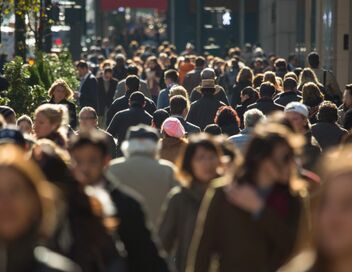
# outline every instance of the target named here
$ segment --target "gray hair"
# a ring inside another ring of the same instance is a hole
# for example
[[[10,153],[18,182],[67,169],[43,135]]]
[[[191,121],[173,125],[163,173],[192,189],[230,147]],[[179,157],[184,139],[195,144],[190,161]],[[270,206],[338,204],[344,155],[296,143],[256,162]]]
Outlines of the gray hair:
[[[244,126],[247,127],[253,127],[260,121],[265,119],[265,116],[262,111],[261,111],[257,109],[253,109],[246,111],[244,114]]]
[[[122,152],[126,158],[130,157],[134,155],[146,155],[155,158],[157,158],[159,152],[161,148],[161,146],[160,142],[156,142],[150,139],[135,138],[130,140],[126,140],[122,142],[121,149]]]

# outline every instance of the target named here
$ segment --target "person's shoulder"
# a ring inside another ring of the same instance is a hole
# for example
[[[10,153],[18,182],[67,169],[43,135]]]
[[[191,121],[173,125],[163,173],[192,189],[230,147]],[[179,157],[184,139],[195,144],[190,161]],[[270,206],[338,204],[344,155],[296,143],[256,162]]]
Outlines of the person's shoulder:
[[[98,131],[103,134],[107,136],[105,137],[109,137],[113,138],[113,136],[108,132],[107,131],[100,128],[98,128]]]
[[[80,267],[78,265],[68,258],[45,247],[40,246],[40,247],[35,248],[34,253],[35,260],[38,264],[38,271],[57,272],[80,272],[82,271]]]
[[[257,107],[257,102],[254,103],[249,105],[248,106],[247,108],[248,110],[253,109]]]
[[[144,201],[142,196],[134,190],[131,188],[119,182],[114,182],[110,180],[108,183],[108,190],[112,198],[116,204],[121,204],[116,208],[120,209],[122,204],[124,207],[142,209],[142,204]]]
[[[175,167],[175,165],[171,162],[167,160],[161,159],[160,159],[157,161],[160,166],[171,171],[174,171]]]

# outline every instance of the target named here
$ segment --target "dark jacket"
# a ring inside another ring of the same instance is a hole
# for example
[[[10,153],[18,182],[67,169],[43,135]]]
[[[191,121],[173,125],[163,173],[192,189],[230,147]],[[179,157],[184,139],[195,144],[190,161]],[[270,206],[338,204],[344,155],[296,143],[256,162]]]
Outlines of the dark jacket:
[[[97,112],[98,116],[104,116],[105,112],[105,109],[110,107],[113,101],[113,100],[117,86],[118,81],[116,79],[112,78],[109,83],[109,88],[107,92],[105,91],[104,84],[104,80],[102,76],[97,79],[98,83],[98,103],[99,107]]]
[[[202,69],[196,68],[195,69],[191,71],[186,74],[183,83],[183,85],[188,92],[190,94],[193,89],[199,85],[200,85],[201,81],[201,76],[200,76]]]
[[[169,194],[163,207],[164,210],[161,223],[159,229],[159,236],[166,251],[171,254],[175,251],[175,255],[176,267],[178,272],[184,272],[186,267],[187,255],[193,234],[199,208],[206,189],[205,187],[200,184],[193,182],[190,188],[182,187],[175,187]]]
[[[215,85],[215,89],[216,89],[214,96],[220,101],[227,105],[229,105],[229,103],[225,90],[219,85]],[[193,89],[191,93],[190,100],[192,102],[194,102],[200,99],[202,95],[201,90],[201,86],[197,86],[197,87]]]
[[[201,131],[201,129],[197,126],[191,123],[186,121],[183,117],[179,116],[173,116],[171,117],[176,117],[181,123],[185,130],[188,136],[189,135],[195,133],[200,133]]]
[[[223,134],[228,135],[226,136],[230,137],[239,133],[240,131],[239,127],[238,127],[237,123],[235,123],[231,125],[221,126],[220,127],[221,129]]]
[[[253,104],[248,106],[247,110],[253,109],[257,109],[263,112],[263,114],[267,115],[275,111],[283,111],[284,109],[284,107],[275,103],[274,102],[271,98],[263,97]]]
[[[105,188],[109,193],[116,207],[117,212],[116,216],[119,223],[117,233],[124,245],[128,255],[127,257],[128,269],[129,272],[139,272],[143,271],[148,272],[165,272],[169,271],[168,265],[159,253],[157,244],[153,241],[151,233],[147,226],[144,212],[137,195],[122,185],[117,186],[111,181],[106,181]]]
[[[82,108],[86,106],[89,106],[93,108],[97,111],[98,111],[98,84],[97,80],[93,74],[89,73],[88,77],[87,77],[82,86],[80,89],[79,106]]]
[[[125,95],[115,100],[110,107],[107,113],[106,124],[108,126],[116,113],[125,110],[129,108],[129,99],[131,95],[134,92],[130,91],[127,91]],[[145,99],[146,103],[145,110],[147,112],[151,115],[155,112],[156,108],[154,102],[150,99],[146,97]]]
[[[241,103],[241,99],[240,98],[241,92],[245,87],[252,86],[252,83],[248,81],[249,82],[240,82],[235,84],[230,91],[230,104],[234,109],[238,106],[237,105]]]
[[[305,136],[306,142],[304,146],[303,145],[302,164],[303,168],[312,171],[314,171],[318,160],[321,154],[321,148],[318,143],[317,141],[312,134],[310,130],[306,132]]]
[[[118,112],[113,118],[107,130],[111,135],[118,139],[119,147],[125,139],[126,134],[129,127],[141,124],[151,125],[152,116],[148,113],[141,107],[132,107],[128,109]]]
[[[77,125],[77,118],[76,105],[72,102],[69,101],[65,99],[58,104],[66,105],[68,110],[69,118],[69,123],[72,129],[75,129]],[[55,104],[53,97],[51,100],[47,102],[50,104]]]
[[[198,126],[203,130],[207,125],[215,123],[214,122],[214,120],[216,113],[221,106],[225,106],[225,104],[219,101],[213,94],[209,93],[204,93],[202,97],[199,100],[192,103],[187,117],[187,121],[194,124]]]
[[[274,101],[275,103],[280,105],[284,107],[291,102],[298,102],[302,100],[302,96],[298,93],[293,91],[288,91],[290,92],[284,92],[278,95],[276,99]]]
[[[322,150],[339,145],[343,139],[344,136],[348,134],[348,131],[342,128],[335,123],[321,122],[317,123],[311,127],[311,130],[312,134],[318,142],[322,149]]]
[[[245,100],[242,104],[238,105],[237,106],[235,109],[241,122],[241,128],[245,127],[244,126],[244,114],[247,110],[249,105],[251,105],[252,104],[250,100],[251,99],[246,99],[248,100]]]
[[[119,81],[120,81],[126,78],[128,75],[127,71],[127,67],[126,66],[122,66],[118,67],[116,65],[113,69],[113,77],[117,79]]]
[[[187,272],[202,272],[209,271],[212,256],[218,257],[220,267],[219,271],[224,272],[242,271],[249,272],[269,272],[276,271],[286,260],[289,256],[294,245],[297,233],[299,223],[301,208],[301,199],[291,195],[289,188],[283,185],[278,185],[272,188],[270,193],[265,199],[266,204],[261,213],[255,216],[244,210],[229,202],[226,193],[225,183],[221,180],[208,189],[204,197],[201,208],[199,211],[196,227],[197,231],[194,234],[188,257]]]

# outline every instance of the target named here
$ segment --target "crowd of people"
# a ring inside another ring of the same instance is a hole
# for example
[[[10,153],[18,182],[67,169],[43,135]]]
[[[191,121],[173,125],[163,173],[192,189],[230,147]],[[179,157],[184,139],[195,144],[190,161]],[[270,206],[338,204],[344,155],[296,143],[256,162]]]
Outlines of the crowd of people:
[[[318,53],[314,52],[307,54],[307,67],[298,67],[294,54],[286,59],[273,55],[267,55],[260,47],[231,48],[223,59],[209,55],[197,56],[191,44],[179,55],[172,44],[164,42],[157,48],[140,45],[134,40],[127,49],[120,46],[112,49],[106,39],[102,50],[91,52],[76,64],[81,87],[74,91],[63,79],[56,79],[48,91],[48,98],[32,114],[17,116],[16,110],[4,105],[0,107],[0,271],[13,272],[169,272],[237,271],[254,272],[348,272],[352,266],[351,198],[352,162],[352,83],[340,89],[332,72],[322,69]]]

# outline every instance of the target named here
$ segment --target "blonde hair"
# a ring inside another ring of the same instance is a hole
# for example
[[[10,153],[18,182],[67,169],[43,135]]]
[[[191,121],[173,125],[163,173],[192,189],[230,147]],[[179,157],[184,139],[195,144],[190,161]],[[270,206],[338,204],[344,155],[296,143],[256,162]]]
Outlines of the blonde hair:
[[[298,83],[298,79],[299,80],[297,75],[293,72],[289,72],[285,74],[284,79],[285,81],[287,78],[291,78],[297,81]]]
[[[236,81],[237,83],[242,82],[248,82],[246,81],[253,83],[253,80],[254,76],[252,71],[249,67],[245,66],[246,67],[241,68],[237,76]]]
[[[177,95],[180,95],[186,98],[187,102],[187,106],[188,110],[190,106],[190,101],[189,96],[187,91],[184,87],[179,85],[176,85],[170,89],[169,95],[169,99]]]
[[[51,86],[49,90],[48,89],[48,94],[51,98],[52,97],[55,90],[58,86],[60,86],[64,88],[66,93],[65,98],[67,99],[71,99],[73,97],[74,93],[72,89],[69,86],[65,80],[61,79],[57,79]]]
[[[321,86],[321,84],[318,79],[314,71],[310,68],[304,68],[300,74],[299,78],[299,82],[298,86],[299,90],[305,83],[309,83],[310,82],[314,83],[318,86]]]
[[[28,159],[24,151],[13,145],[5,145],[0,147],[0,168],[12,169],[24,176],[27,183],[32,187],[39,202],[40,210],[40,215],[39,234],[41,238],[47,239],[54,233],[56,226],[64,212],[64,206],[60,194],[54,186],[47,181],[39,167],[30,159]]]

